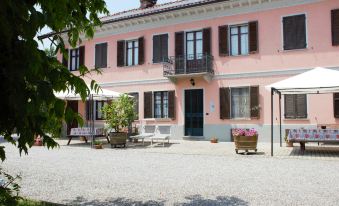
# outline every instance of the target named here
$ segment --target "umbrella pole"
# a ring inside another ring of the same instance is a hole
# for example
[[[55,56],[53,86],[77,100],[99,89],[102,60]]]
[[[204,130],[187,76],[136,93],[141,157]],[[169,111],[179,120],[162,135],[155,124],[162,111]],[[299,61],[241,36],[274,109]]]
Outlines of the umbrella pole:
[[[273,99],[274,95],[274,88],[271,88],[271,156],[273,156],[273,103],[274,103],[273,101],[274,97]]]
[[[282,147],[282,122],[281,107],[281,92],[277,93],[279,94],[279,124],[280,138],[280,147]]]

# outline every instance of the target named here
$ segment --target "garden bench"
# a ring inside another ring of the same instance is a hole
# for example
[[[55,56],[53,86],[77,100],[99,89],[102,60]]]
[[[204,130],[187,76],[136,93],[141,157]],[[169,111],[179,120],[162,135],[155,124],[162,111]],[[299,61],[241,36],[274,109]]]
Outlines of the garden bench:
[[[139,140],[140,138],[142,141],[143,146],[144,144],[144,139],[150,137],[154,136],[155,135],[156,127],[155,125],[144,125],[143,127],[142,125],[141,133],[138,135],[130,136],[130,138]]]
[[[150,137],[151,141],[151,145],[153,145],[153,140],[163,140],[163,146],[165,146],[166,139],[167,140],[169,144],[169,139],[171,135],[171,126],[169,125],[158,125],[156,128],[155,135]]]
[[[88,138],[91,137],[92,137],[91,131],[89,127],[83,127],[81,128],[71,128],[70,135],[67,135],[68,139],[69,139],[67,145],[69,145],[73,137],[84,137],[86,143],[88,142]],[[109,144],[109,140],[108,138],[104,133],[104,129],[102,128],[95,128],[94,138],[95,137],[106,137],[106,138]]]

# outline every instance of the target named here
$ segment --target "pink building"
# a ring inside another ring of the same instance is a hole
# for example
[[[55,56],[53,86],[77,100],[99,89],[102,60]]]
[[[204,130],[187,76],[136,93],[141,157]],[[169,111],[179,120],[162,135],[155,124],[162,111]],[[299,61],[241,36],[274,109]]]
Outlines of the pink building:
[[[77,48],[69,50],[70,58],[62,61],[72,71],[76,72],[78,65],[83,64],[90,68],[97,67],[102,69],[102,75],[91,76],[104,88],[135,95],[139,117],[136,124],[172,124],[172,139],[209,139],[216,136],[221,141],[231,141],[230,128],[254,128],[258,130],[260,141],[270,140],[270,92],[265,90],[265,86],[316,67],[339,69],[339,0],[183,0],[179,0],[166,4],[150,4],[140,8],[115,14],[102,18],[103,24],[102,28],[97,28],[94,39],[85,41]],[[283,128],[314,127],[324,124],[339,124],[339,94],[323,94],[319,95],[285,95],[282,102]],[[103,124],[100,109],[104,102],[96,102],[96,124]],[[79,102],[74,107],[85,116],[85,103]],[[275,124],[278,124],[278,109],[275,113]]]

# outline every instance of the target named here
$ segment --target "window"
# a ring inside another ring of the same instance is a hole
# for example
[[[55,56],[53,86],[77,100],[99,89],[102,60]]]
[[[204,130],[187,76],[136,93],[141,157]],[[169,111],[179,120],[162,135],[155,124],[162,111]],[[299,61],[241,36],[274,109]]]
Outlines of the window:
[[[307,118],[307,95],[305,94],[290,94],[288,95],[284,95],[285,111],[285,118],[288,119],[294,119]]]
[[[335,46],[339,46],[339,9],[336,9],[331,11],[331,25],[332,41],[332,45]]]
[[[307,47],[306,38],[306,18],[305,14],[301,14],[303,15],[297,15],[293,16],[283,17],[283,34],[284,46],[284,50],[303,49]]]
[[[259,90],[259,86],[251,86],[249,87],[239,87],[231,88],[227,87],[225,88],[219,88],[220,119],[244,118],[253,118],[257,119],[260,118]]]
[[[132,97],[134,101],[134,110],[136,114],[136,119],[134,120],[138,120],[139,118],[139,93],[135,92],[136,93],[129,93],[128,95],[132,96]]]
[[[69,69],[70,71],[74,71],[78,70],[79,66],[79,56],[80,58],[79,52],[79,48],[75,49],[71,49],[70,52],[70,62]]]
[[[95,67],[98,68],[106,68],[107,66],[107,43],[103,43],[99,44],[96,44],[95,47]]]
[[[192,32],[187,32],[186,35],[186,50],[187,60],[200,59],[202,58],[203,52],[203,35],[202,31],[196,31]]]
[[[243,55],[247,55],[249,52],[248,41],[249,43],[248,34],[248,25],[238,25],[234,26],[231,26],[230,29],[230,41],[231,49],[230,51],[232,56]]]
[[[126,41],[126,65],[129,66],[138,65],[139,63],[139,56],[138,58],[139,50],[139,45],[138,40],[132,40],[130,41]]]
[[[175,119],[176,114],[175,107],[176,102],[175,91],[158,91],[154,92],[150,91],[148,92],[144,92],[144,118],[168,118]]]
[[[334,93],[333,97],[334,99],[333,98],[334,102],[334,116],[335,118],[339,118],[339,93]]]
[[[168,118],[168,92],[166,91],[163,91],[159,92],[154,92],[154,118]]]
[[[106,101],[95,101],[95,108],[96,120],[102,120],[104,119],[104,115],[102,109],[107,103]]]
[[[155,35],[153,38],[153,63],[157,63],[162,62],[168,58],[168,34],[164,34],[160,35]]]
[[[237,88],[231,88],[231,118],[250,118],[250,96],[249,87],[241,87]]]

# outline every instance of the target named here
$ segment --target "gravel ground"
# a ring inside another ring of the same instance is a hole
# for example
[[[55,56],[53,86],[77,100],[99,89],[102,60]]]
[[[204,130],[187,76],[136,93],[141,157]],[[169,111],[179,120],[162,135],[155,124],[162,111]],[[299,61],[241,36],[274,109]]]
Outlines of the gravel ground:
[[[338,205],[339,199],[339,160],[312,160],[306,159],[269,157],[265,155],[254,156],[234,155],[196,154],[166,153],[160,152],[168,148],[124,149],[115,149],[93,150],[83,147],[63,147],[49,151],[41,147],[34,147],[29,151],[29,155],[20,157],[17,150],[5,143],[8,158],[2,166],[11,173],[21,173],[23,178],[21,182],[23,195],[31,198],[70,205]],[[206,142],[205,145],[212,145]]]

